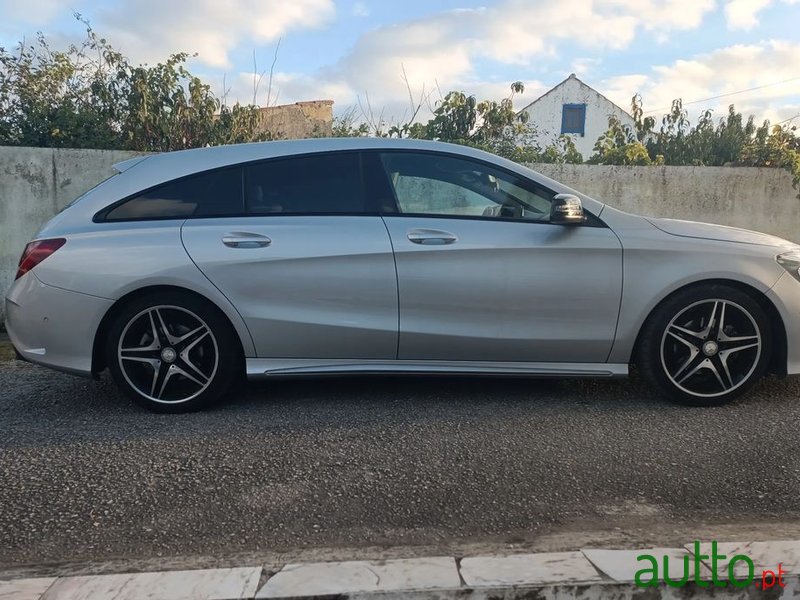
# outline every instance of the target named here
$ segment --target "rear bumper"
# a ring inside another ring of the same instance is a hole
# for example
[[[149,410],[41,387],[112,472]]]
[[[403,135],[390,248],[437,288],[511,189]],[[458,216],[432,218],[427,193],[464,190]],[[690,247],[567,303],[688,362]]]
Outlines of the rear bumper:
[[[787,339],[787,375],[800,375],[800,283],[787,273],[780,277],[778,281],[766,294],[779,312],[785,327]]]
[[[86,376],[91,375],[93,345],[96,331],[103,317],[112,304],[111,300],[70,291],[44,284],[31,272],[14,282],[5,299],[6,328],[12,343],[19,354],[26,360],[69,373]]]

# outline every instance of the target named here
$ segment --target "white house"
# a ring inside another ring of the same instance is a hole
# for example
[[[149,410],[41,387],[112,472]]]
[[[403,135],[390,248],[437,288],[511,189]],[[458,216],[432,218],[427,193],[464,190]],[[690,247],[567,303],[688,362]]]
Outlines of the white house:
[[[608,130],[609,116],[614,115],[624,124],[634,128],[634,121],[631,115],[576,77],[574,73],[517,113],[519,115],[528,114],[527,123],[537,131],[537,140],[543,147],[548,145],[562,134],[566,134],[572,137],[577,148],[586,160],[592,155],[594,146],[598,138]]]

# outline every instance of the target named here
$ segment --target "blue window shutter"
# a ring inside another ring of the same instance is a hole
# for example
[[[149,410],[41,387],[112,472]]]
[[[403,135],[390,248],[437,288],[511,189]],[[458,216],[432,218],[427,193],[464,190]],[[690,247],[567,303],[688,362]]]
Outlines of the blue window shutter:
[[[564,104],[562,108],[562,119],[561,134],[569,133],[583,135],[585,134],[586,106],[585,102],[584,104]]]

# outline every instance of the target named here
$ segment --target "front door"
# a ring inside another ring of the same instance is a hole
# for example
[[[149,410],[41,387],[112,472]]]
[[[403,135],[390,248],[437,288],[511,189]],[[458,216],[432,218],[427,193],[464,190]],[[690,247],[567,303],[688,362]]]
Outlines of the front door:
[[[614,340],[622,287],[622,248],[617,236],[594,217],[587,224],[566,226],[549,223],[550,203],[554,194],[534,182],[479,161],[436,153],[394,152],[381,154],[381,162],[396,202],[395,212],[383,214],[392,241],[398,273],[400,318],[399,359],[536,362],[605,362]]]

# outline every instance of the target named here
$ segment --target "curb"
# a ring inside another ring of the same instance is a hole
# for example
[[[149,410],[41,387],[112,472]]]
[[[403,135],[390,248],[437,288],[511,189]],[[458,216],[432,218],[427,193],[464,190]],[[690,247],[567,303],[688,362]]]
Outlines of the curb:
[[[612,599],[714,597],[727,598],[800,598],[800,541],[695,544],[680,548],[654,548],[634,550],[585,549],[580,551],[500,556],[444,557],[317,563],[292,563],[267,574],[261,566],[236,568],[9,580],[0,582],[0,597],[4,600],[139,600],[156,598],[160,600],[351,599],[379,598],[389,600],[408,598],[489,600],[585,598]],[[674,581],[686,576],[685,585],[669,586],[662,581],[649,588],[635,584],[636,573],[651,563],[641,555],[650,555],[658,566],[673,562],[669,574]],[[719,560],[709,560],[714,548]],[[712,573],[718,574],[712,583]]]

